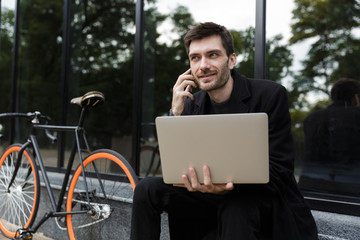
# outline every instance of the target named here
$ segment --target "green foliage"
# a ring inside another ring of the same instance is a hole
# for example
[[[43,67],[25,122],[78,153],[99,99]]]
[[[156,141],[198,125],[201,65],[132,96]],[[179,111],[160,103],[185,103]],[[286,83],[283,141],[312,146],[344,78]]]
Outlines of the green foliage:
[[[158,34],[154,38],[145,37],[145,72],[148,74],[144,76],[143,89],[143,118],[144,122],[153,122],[156,116],[167,114],[171,104],[172,92],[172,88],[179,74],[185,71],[189,68],[188,58],[182,40],[189,28],[194,25],[194,20],[186,7],[182,6],[177,6],[170,14],[169,16],[160,15],[155,9],[149,9],[146,13],[147,18],[146,19],[147,24],[145,30],[150,34],[150,32]],[[173,40],[165,42],[161,42],[159,39],[160,35],[157,33],[157,29],[166,19],[172,27],[172,32],[178,36]],[[157,18],[150,19],[151,16],[157,16]]]
[[[359,63],[360,54],[359,47],[359,36],[354,34],[355,30],[359,30],[360,22],[360,0],[354,0],[340,1],[334,0],[295,0],[296,7],[293,12],[292,36],[290,40],[291,45],[302,41],[311,40],[312,44],[306,58],[303,63],[303,68],[299,74],[293,81],[293,88],[300,86],[305,87],[302,83],[306,82],[306,88],[302,89],[301,93],[305,93],[311,91],[319,91],[328,94],[330,88],[332,84],[341,77],[345,77],[359,79],[360,72]]]
[[[279,82],[283,79],[290,74],[289,68],[292,64],[293,57],[290,50],[288,45],[281,42],[283,38],[282,35],[278,35],[273,38],[266,41],[266,75],[268,79]],[[231,31],[234,39],[234,43],[237,54],[240,58],[240,62],[236,68],[240,73],[246,76],[250,77],[254,77],[255,50],[255,30],[253,27],[249,27],[249,28],[243,31]]]
[[[19,95],[19,111],[25,112],[28,111],[39,111],[50,116],[54,119],[59,119],[60,93],[61,48],[61,43],[57,41],[62,34],[62,14],[59,10],[62,6],[62,2],[37,0],[22,1],[20,6],[21,12],[20,16],[19,53],[18,71]]]
[[[88,131],[92,133],[90,137],[91,145],[97,147],[110,147],[113,139],[122,136],[130,136],[132,129],[133,73],[134,65],[135,13],[135,2],[131,0],[110,0],[106,1],[96,0],[87,0],[85,1],[75,1],[72,7],[71,36],[71,64],[69,88],[69,99],[94,90],[101,91],[105,96],[105,105],[96,109],[96,113],[90,112],[86,122]],[[72,105],[69,109],[68,122],[74,123],[78,117],[78,109]]]
[[[11,85],[11,69],[12,51],[11,51],[13,44],[12,45],[13,38],[14,14],[13,10],[8,10],[10,9],[2,8],[1,18],[0,41],[0,77],[1,81],[0,94],[1,98],[0,99],[0,112],[10,112]]]

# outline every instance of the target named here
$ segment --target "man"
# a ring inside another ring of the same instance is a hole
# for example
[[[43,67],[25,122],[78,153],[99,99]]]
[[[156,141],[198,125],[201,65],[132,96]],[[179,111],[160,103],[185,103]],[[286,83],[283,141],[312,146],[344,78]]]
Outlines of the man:
[[[300,178],[299,185],[301,189],[336,194],[340,194],[356,196],[360,196],[360,186],[359,182],[360,178],[360,163],[359,159],[360,153],[360,103],[359,99],[360,93],[360,82],[353,79],[343,78],[334,83],[330,93],[332,104],[325,108],[314,112],[308,115],[304,121],[305,149],[304,165]]]
[[[190,30],[186,35],[184,40],[190,63],[191,68],[184,73],[180,75],[174,86],[171,110],[172,115],[241,113],[258,112],[267,112],[269,120],[270,183],[266,184],[234,184],[230,182],[223,184],[211,184],[210,170],[207,166],[203,166],[204,184],[200,184],[194,169],[189,169],[189,179],[186,175],[182,176],[184,184],[175,186],[164,184],[162,178],[147,178],[140,182],[135,191],[133,203],[132,228],[132,239],[159,239],[160,231],[160,214],[164,211],[168,213],[170,234],[171,240],[182,239],[221,239],[225,240],[236,239],[312,240],[317,239],[317,233],[316,226],[310,211],[305,204],[293,176],[293,151],[290,118],[288,110],[286,90],[281,86],[271,81],[257,80],[251,80],[242,76],[233,70],[236,60],[231,34],[222,26],[212,23],[203,23]],[[199,92],[192,94],[190,88],[200,88]]]

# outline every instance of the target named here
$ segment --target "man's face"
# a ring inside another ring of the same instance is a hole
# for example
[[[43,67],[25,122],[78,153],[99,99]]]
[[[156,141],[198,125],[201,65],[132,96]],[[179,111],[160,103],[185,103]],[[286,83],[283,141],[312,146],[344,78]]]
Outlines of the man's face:
[[[226,53],[226,51],[221,42],[221,37],[217,35],[213,35],[199,40],[193,40],[189,47],[189,55],[191,70],[197,84],[200,89],[206,91],[210,91],[220,89],[225,86],[228,81],[230,77],[230,70],[234,67],[236,60],[235,54],[232,54],[229,59]]]

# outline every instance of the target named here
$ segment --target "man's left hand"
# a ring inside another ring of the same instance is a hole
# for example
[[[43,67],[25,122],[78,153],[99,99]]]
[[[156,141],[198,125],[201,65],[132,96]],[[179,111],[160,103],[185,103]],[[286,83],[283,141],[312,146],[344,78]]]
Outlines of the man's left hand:
[[[202,185],[198,180],[198,178],[196,172],[194,168],[189,168],[189,174],[190,180],[186,174],[182,175],[182,177],[184,184],[174,184],[174,186],[182,187],[186,187],[189,191],[193,192],[198,191],[204,193],[210,193],[215,194],[222,195],[226,194],[234,188],[233,182],[229,182],[225,184],[213,184],[211,178],[209,166],[205,165],[203,167],[204,182]]]

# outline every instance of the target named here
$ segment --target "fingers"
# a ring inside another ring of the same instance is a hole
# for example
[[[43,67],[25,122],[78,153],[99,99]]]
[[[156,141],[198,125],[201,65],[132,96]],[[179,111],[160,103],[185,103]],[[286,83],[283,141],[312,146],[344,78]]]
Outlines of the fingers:
[[[174,91],[185,91],[187,87],[187,86],[191,85],[190,86],[196,87],[196,85],[194,81],[195,79],[193,75],[191,75],[191,71],[189,68],[188,70],[179,76],[173,88]]]
[[[185,185],[189,191],[199,191],[205,193],[212,193],[214,188],[216,187],[212,183],[210,173],[208,166],[204,165],[203,169],[204,181],[204,185],[199,182],[197,174],[195,169],[191,167],[190,169],[189,167],[189,178],[185,175],[183,175],[183,180]]]
[[[196,191],[192,186],[192,184],[189,180],[187,176],[188,175],[183,174],[185,175],[182,175],[182,179],[184,183],[184,185],[187,189],[188,191],[192,192]]]
[[[175,86],[177,86],[181,85],[183,81],[187,79],[192,80],[194,80],[194,78],[191,73],[191,69],[189,69],[180,75],[179,76],[175,84]]]
[[[172,106],[171,108],[174,115],[181,115],[182,111],[183,111],[185,102],[187,98],[189,98],[193,100],[194,98],[191,92],[191,87],[197,88],[196,87],[196,83],[192,80],[196,79],[191,75],[191,71],[189,68],[188,70],[179,76],[173,88],[173,93]]]
[[[206,165],[203,166],[204,183],[205,186],[211,187],[213,186],[211,178],[210,171],[209,167]]]
[[[188,190],[192,192],[197,191],[204,193],[209,193],[222,195],[227,193],[232,190],[233,190],[234,186],[232,182],[229,182],[225,184],[213,184],[211,178],[210,168],[206,165],[203,166],[204,183],[202,184],[199,182],[197,174],[195,169],[191,167],[190,169],[189,167],[189,178],[186,174],[182,175],[182,180],[183,178],[184,185]]]

